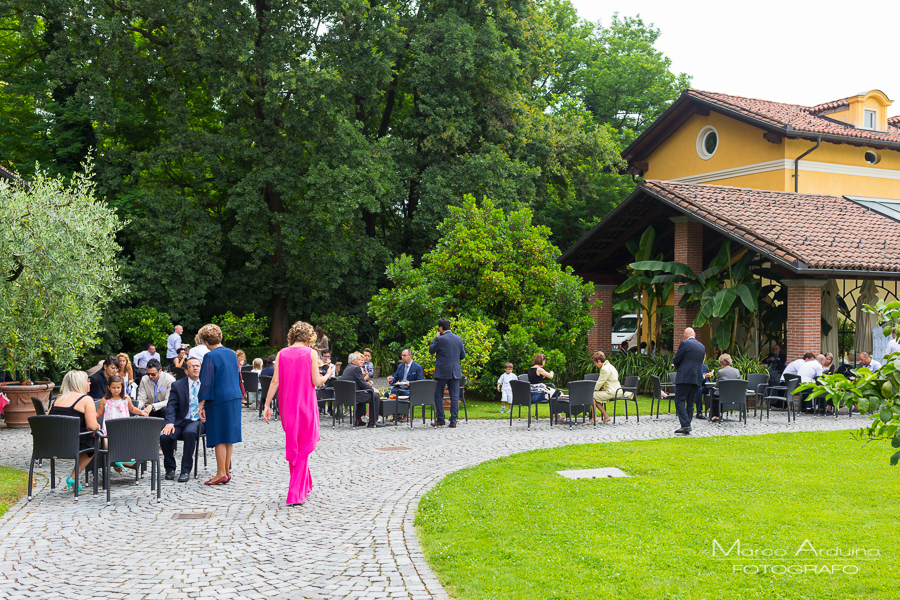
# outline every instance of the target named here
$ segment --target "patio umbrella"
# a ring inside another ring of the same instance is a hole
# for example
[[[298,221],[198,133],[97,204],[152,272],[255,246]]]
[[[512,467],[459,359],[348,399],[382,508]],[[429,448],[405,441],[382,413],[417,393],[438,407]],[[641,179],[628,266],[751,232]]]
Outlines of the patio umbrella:
[[[859,297],[856,306],[856,321],[855,352],[857,356],[862,352],[866,352],[870,354],[873,350],[873,343],[872,330],[879,324],[876,315],[863,311],[863,304],[876,305],[878,298],[874,281],[868,280],[863,283]]]
[[[838,307],[836,298],[839,293],[838,285],[834,279],[829,279],[823,288],[821,306],[823,320],[831,326],[830,333],[821,335],[821,350],[823,354],[830,352],[838,359]]]

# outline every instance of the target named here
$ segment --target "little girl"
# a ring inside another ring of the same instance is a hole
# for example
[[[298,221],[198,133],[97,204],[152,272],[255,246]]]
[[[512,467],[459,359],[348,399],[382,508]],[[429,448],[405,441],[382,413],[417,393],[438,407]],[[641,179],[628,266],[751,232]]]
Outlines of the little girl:
[[[505,373],[500,376],[497,383],[497,389],[502,392],[501,405],[501,414],[505,413],[507,409],[505,403],[509,403],[509,409],[511,412],[512,404],[512,389],[509,381],[517,380],[517,376],[513,372],[513,367],[512,363],[508,362],[504,364],[505,369]]]
[[[130,398],[124,394],[124,378],[115,374],[109,378],[106,392],[97,409],[97,418],[103,417],[103,423],[101,427],[102,435],[107,436],[106,422],[113,419],[128,418],[130,414],[149,416],[149,408],[146,412],[140,410],[133,405]],[[116,472],[122,472],[122,463],[114,463]],[[106,440],[104,440],[104,449],[106,446]]]

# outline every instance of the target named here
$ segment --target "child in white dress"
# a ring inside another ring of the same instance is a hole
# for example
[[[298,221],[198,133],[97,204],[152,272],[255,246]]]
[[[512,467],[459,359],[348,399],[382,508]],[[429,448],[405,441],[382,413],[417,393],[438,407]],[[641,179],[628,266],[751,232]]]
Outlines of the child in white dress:
[[[511,411],[512,405],[512,389],[509,381],[517,380],[517,376],[513,373],[513,364],[508,362],[504,364],[505,369],[505,373],[500,376],[497,383],[497,389],[502,392],[501,403],[501,414],[506,412],[507,408],[506,404],[508,404],[508,410]]]

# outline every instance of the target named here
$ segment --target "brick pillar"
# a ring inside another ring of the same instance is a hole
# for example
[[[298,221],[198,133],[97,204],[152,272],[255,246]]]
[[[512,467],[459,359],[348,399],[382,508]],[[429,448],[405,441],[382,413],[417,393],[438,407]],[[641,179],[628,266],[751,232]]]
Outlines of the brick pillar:
[[[828,280],[800,279],[790,279],[780,282],[787,287],[787,335],[785,353],[788,362],[801,358],[805,352],[820,353],[821,343],[821,302],[822,288]]]
[[[674,260],[685,264],[698,275],[703,269],[703,224],[686,216],[670,218],[674,224]],[[676,287],[674,298],[674,329],[673,352],[677,350],[683,336],[684,329],[691,326],[699,311],[699,307],[684,309],[677,307],[682,295],[677,292],[680,285]],[[697,340],[702,342],[701,333],[699,329],[695,331]]]
[[[613,298],[613,293],[617,286],[611,285],[594,285],[594,293],[591,297],[591,301],[600,300],[603,305],[591,309],[590,313],[594,321],[594,326],[588,331],[588,344],[591,351],[601,350],[606,353],[611,351],[612,310]]]

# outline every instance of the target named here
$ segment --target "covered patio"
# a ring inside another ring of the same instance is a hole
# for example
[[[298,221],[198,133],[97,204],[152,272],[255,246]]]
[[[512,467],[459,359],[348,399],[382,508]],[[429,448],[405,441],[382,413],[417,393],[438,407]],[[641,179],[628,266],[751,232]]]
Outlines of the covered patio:
[[[594,312],[594,326],[589,335],[590,349],[611,351],[613,291],[626,280],[625,267],[635,260],[625,244],[652,226],[657,231],[656,250],[664,255],[661,260],[682,262],[698,274],[710,263],[726,240],[731,240],[733,255],[749,250],[762,258],[775,286],[787,290],[780,301],[770,296],[764,301],[787,305],[783,339],[756,340],[761,354],[769,343],[781,343],[789,361],[800,357],[806,352],[832,352],[839,360],[845,356],[852,363],[860,350],[872,351],[871,330],[864,336],[860,330],[850,352],[839,353],[839,348],[855,326],[862,303],[897,299],[900,269],[900,201],[844,196],[818,195],[660,181],[640,182],[634,192],[562,255],[560,262],[594,285],[594,298],[603,302]],[[693,323],[700,307],[679,308],[677,287],[674,296],[674,352],[678,345],[683,329]],[[706,327],[697,336],[709,346],[710,331]],[[823,338],[823,317],[829,331]]]

